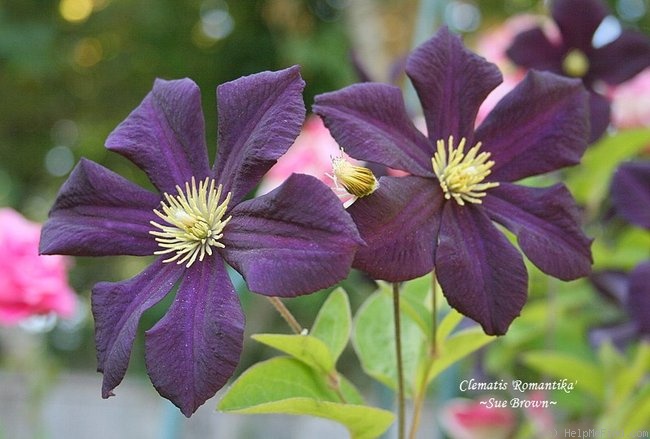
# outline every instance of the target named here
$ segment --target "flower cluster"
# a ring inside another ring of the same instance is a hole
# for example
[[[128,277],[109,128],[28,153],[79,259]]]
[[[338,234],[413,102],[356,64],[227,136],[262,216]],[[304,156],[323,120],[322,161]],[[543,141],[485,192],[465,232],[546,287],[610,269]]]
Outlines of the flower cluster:
[[[188,417],[232,376],[242,350],[244,317],[226,265],[241,273],[251,291],[262,295],[292,297],[336,285],[354,266],[375,278],[399,283],[435,270],[450,305],[480,323],[488,334],[504,334],[527,300],[527,273],[522,256],[493,222],[515,233],[522,251],[543,271],[564,280],[587,275],[591,266],[590,240],[580,231],[577,209],[567,189],[561,183],[546,189],[521,186],[513,182],[578,163],[588,143],[588,95],[580,81],[533,71],[493,109],[477,129],[473,129],[480,104],[502,79],[498,68],[465,49],[460,39],[445,28],[410,54],[406,68],[422,103],[428,136],[418,130],[407,115],[398,87],[368,82],[317,96],[314,109],[349,156],[404,172],[401,176],[384,176],[377,182],[371,173],[336,159],[335,178],[359,198],[346,210],[328,186],[312,176],[293,174],[274,190],[251,200],[246,197],[297,138],[304,121],[303,84],[297,67],[240,78],[217,87],[219,136],[216,162],[210,167],[206,151],[203,115],[197,86],[191,80],[157,81],[145,99],[109,136],[105,147],[128,158],[146,173],[157,192],[147,191],[94,162],[82,159],[61,189],[42,232],[41,253],[87,256],[127,255],[156,256],[150,266],[134,278],[116,283],[101,282],[92,289],[92,308],[95,320],[98,368],[103,374],[103,397],[110,396],[125,374],[141,314],[174,291],[175,299],[164,317],[145,333],[145,356],[148,374],[159,393],[176,404]]]

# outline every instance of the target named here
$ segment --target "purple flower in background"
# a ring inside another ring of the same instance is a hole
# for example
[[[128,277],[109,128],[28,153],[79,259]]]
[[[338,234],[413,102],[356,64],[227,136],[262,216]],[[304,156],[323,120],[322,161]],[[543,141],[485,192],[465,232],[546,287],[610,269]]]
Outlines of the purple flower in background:
[[[602,295],[618,308],[625,312],[629,318],[627,321],[608,327],[593,328],[590,335],[593,341],[598,344],[605,340],[611,340],[621,345],[630,340],[636,339],[640,336],[650,337],[650,260],[637,265],[629,273],[617,270],[606,270],[595,273],[590,276],[590,281]]]
[[[417,91],[427,124],[428,138],[415,128],[406,112],[400,89],[390,85],[374,83],[358,84],[316,97],[315,112],[321,115],[335,138],[350,156],[409,172],[407,177],[381,177],[378,190],[371,195],[359,199],[348,209],[368,246],[359,249],[353,265],[377,279],[398,282],[422,276],[434,268],[449,304],[480,323],[488,334],[503,334],[524,305],[527,295],[527,273],[522,256],[491,221],[501,224],[516,235],[521,249],[542,271],[566,281],[589,274],[591,263],[590,240],[585,237],[578,226],[578,212],[570,193],[561,183],[548,188],[535,188],[516,185],[511,182],[578,163],[585,149],[588,130],[586,92],[579,81],[545,73],[532,72],[496,106],[475,131],[474,125],[479,105],[502,79],[497,67],[464,48],[459,38],[443,27],[435,37],[421,45],[409,56],[406,71]]]
[[[289,297],[308,293],[333,285],[347,276],[356,246],[361,242],[354,224],[330,189],[313,177],[294,174],[283,185],[263,196],[250,200],[243,200],[270,167],[289,148],[301,129],[305,112],[301,93],[304,86],[297,67],[277,72],[262,72],[218,86],[219,147],[214,167],[209,167],[199,89],[191,80],[156,81],[152,90],[135,110],[109,135],[105,147],[122,155],[144,170],[159,193],[149,192],[94,162],[82,159],[62,187],[42,232],[41,253],[87,256],[120,255],[160,255],[141,274],[122,282],[97,284],[92,291],[92,308],[95,320],[98,370],[103,373],[102,396],[109,397],[125,375],[140,316],[174,289],[176,298],[165,316],[145,334],[145,357],[148,374],[159,393],[175,403],[187,417],[224,385],[237,366],[242,348],[244,320],[238,298],[226,270],[226,262],[242,274],[251,290],[259,294]]]
[[[598,291],[630,316],[632,323],[626,323],[610,328],[598,328],[592,332],[592,338],[599,339],[613,339],[620,342],[639,335],[650,335],[650,259],[639,264],[628,273],[617,270],[607,270],[592,274],[590,279]],[[650,230],[650,165],[650,161],[634,161],[620,164],[613,177],[610,187],[610,192],[613,205],[618,214],[631,224]]]
[[[630,79],[650,65],[650,39],[642,33],[626,30],[616,29],[616,25],[620,26],[613,17],[608,17],[609,11],[603,3],[597,0],[554,0],[551,4],[551,14],[559,29],[560,41],[552,41],[539,26],[517,35],[507,53],[514,62],[526,68],[551,71],[558,74],[581,78],[590,91],[591,131],[591,141],[598,139],[607,128],[610,118],[610,105],[608,99],[598,92],[599,81],[609,84],[619,84]],[[608,29],[617,38],[602,43],[598,38],[594,39],[596,32],[607,17],[613,28]],[[621,31],[617,37],[615,31]]]
[[[650,230],[650,161],[644,161],[628,162],[620,165],[614,174],[611,185],[611,193],[612,201],[617,212],[630,223],[644,228]]]

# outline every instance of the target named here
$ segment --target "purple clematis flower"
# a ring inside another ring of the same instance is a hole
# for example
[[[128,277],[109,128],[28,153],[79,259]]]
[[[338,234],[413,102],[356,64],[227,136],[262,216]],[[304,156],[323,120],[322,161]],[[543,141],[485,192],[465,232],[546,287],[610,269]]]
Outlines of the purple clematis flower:
[[[226,262],[242,274],[251,291],[265,295],[289,297],[309,293],[332,285],[346,277],[360,239],[353,222],[330,189],[313,177],[294,174],[275,190],[254,200],[243,200],[273,163],[287,150],[299,133],[305,114],[302,92],[304,85],[297,66],[282,71],[259,73],[218,86],[219,147],[214,167],[209,167],[199,89],[191,80],[156,81],[152,90],[135,110],[108,137],[105,147],[122,155],[144,170],[159,193],[149,192],[94,162],[82,159],[62,187],[42,232],[41,253],[87,256],[120,255],[160,255],[141,274],[122,282],[97,284],[91,291],[99,371],[103,373],[102,396],[109,397],[125,375],[138,323],[143,313],[176,288],[175,300],[165,316],[145,334],[145,357],[148,374],[159,393],[175,403],[187,417],[224,385],[237,366],[242,348],[244,320],[236,292],[226,271]]]
[[[650,160],[627,162],[620,165],[613,176],[610,190],[613,204],[617,212],[630,223],[644,228],[650,230]]]
[[[598,47],[594,45],[594,35],[603,21],[609,14],[608,8],[598,0],[553,0],[551,6],[551,14],[559,29],[561,41],[557,42],[551,41],[541,28],[537,27],[517,35],[507,53],[514,62],[526,68],[551,71],[558,74],[581,78],[590,91],[591,130],[590,141],[596,140],[605,132],[610,120],[610,105],[607,98],[595,91],[600,81],[609,84],[619,84],[630,79],[650,65],[650,39],[641,33],[623,29],[616,39]]]
[[[522,256],[491,221],[501,224],[516,235],[521,249],[541,270],[561,279],[573,279],[588,274],[591,266],[590,240],[585,237],[578,226],[578,212],[570,193],[561,183],[548,188],[535,188],[516,185],[511,182],[577,163],[585,149],[588,130],[586,92],[579,81],[547,73],[532,72],[496,106],[476,131],[473,125],[481,102],[502,80],[497,67],[465,49],[458,37],[443,27],[435,37],[421,45],[409,56],[406,71],[417,91],[427,124],[428,138],[416,129],[407,115],[400,89],[390,85],[374,83],[358,84],[316,97],[314,111],[321,115],[335,138],[353,158],[380,163],[412,174],[405,177],[381,177],[377,191],[357,200],[349,209],[367,246],[359,249],[353,265],[377,279],[398,282],[421,276],[434,269],[450,305],[480,323],[487,334],[504,334],[525,303],[527,296],[527,273]]]

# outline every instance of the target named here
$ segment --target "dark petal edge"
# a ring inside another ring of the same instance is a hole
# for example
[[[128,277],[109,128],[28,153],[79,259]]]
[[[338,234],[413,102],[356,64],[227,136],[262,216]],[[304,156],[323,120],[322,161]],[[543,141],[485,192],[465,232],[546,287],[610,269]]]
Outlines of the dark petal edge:
[[[480,209],[473,206],[459,206],[451,200],[445,204],[442,217],[438,247],[435,258],[437,277],[445,296],[452,307],[481,324],[486,334],[493,335],[501,335],[506,333],[511,323],[520,313],[527,299],[527,285],[528,275],[521,255]]]
[[[297,137],[304,122],[305,110],[302,93],[305,84],[300,75],[300,70],[298,66],[275,72],[263,72],[237,79],[221,85],[217,88],[218,122],[218,149],[213,174],[219,184],[223,184],[224,191],[232,191],[232,203],[238,203],[252,190],[262,177],[290,147]]]
[[[458,140],[464,136],[471,144],[477,114],[480,106],[491,91],[502,82],[502,76],[497,66],[466,49],[459,37],[443,26],[435,36],[415,49],[408,58],[406,72],[411,79],[421,101],[427,125],[428,137],[433,142],[442,139],[447,140],[451,134]]]
[[[161,300],[170,292],[181,275],[184,267],[171,263],[164,263],[159,259],[138,275],[128,280],[114,283],[102,282],[94,286],[92,293],[92,311],[95,323],[95,338],[97,350],[98,371],[103,373],[102,398],[113,396],[113,390],[122,380],[126,372],[139,321],[143,313]]]
[[[316,96],[313,111],[321,116],[332,135],[347,154],[356,159],[373,162],[421,176],[432,176],[431,158],[434,150],[428,139],[416,128],[407,114],[401,90],[393,86],[376,83],[365,83],[353,85],[337,91]]]
[[[148,222],[156,217],[152,211],[159,205],[159,196],[145,190],[100,165],[82,158],[61,188],[50,213],[50,217],[43,227],[41,235],[40,248],[41,254],[63,254],[80,256],[129,255],[152,255],[158,245],[149,233],[152,227]]]
[[[578,163],[587,146],[589,132],[588,107],[588,94],[579,80],[564,78],[551,73],[531,71],[527,74],[526,78],[501,100],[478,128],[476,132],[476,140],[483,142],[483,150],[492,153],[490,159],[495,162],[489,179],[493,181],[513,181],[555,170]]]
[[[159,393],[179,407],[185,416],[189,417],[208,399],[224,386],[233,373],[238,364],[243,345],[244,318],[238,298],[221,258],[215,254],[203,261],[195,263],[185,272],[175,299],[166,315],[151,329],[145,333],[145,355],[148,374]]]
[[[543,272],[563,280],[571,280],[588,275],[591,271],[592,259],[590,247],[592,240],[586,237],[579,226],[579,211],[571,195],[564,185],[558,184],[548,188],[531,188],[506,183],[502,183],[499,187],[491,189],[483,204],[490,218],[506,227],[517,236],[519,246],[526,256]]]
[[[241,203],[231,211],[232,218],[224,230],[223,243],[226,247],[220,250],[225,260],[243,275],[251,291],[272,296],[293,296],[307,294],[336,284],[347,276],[356,250],[362,241],[352,220],[334,193],[318,179],[307,175],[293,174],[281,186],[265,195]]]
[[[378,188],[372,195],[356,200],[348,209],[367,245],[359,247],[352,267],[362,270],[375,279],[393,282],[404,281],[421,276],[431,271],[434,266],[434,257],[443,199],[442,193],[435,180],[412,176],[408,177],[382,177]]]

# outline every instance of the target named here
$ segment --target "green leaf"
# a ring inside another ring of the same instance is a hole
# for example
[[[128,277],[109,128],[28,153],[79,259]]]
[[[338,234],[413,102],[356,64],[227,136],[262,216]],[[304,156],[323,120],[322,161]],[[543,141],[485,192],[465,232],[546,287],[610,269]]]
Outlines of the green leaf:
[[[270,413],[277,413],[299,415],[311,415],[336,421],[347,427],[353,439],[370,439],[378,437],[393,423],[393,414],[387,411],[357,404],[342,403],[339,397],[328,385],[325,379],[307,365],[293,358],[278,357],[257,364],[250,368],[235,381],[218,405],[218,409],[226,412],[255,414]],[[352,386],[346,383],[340,389],[348,389]],[[348,395],[343,391],[344,397],[349,400]]]
[[[613,172],[620,162],[635,156],[650,143],[650,130],[629,130],[620,132],[616,135],[605,137],[596,144],[589,147],[583,157],[581,166],[572,169],[566,182],[574,196],[579,203],[588,205],[592,211],[598,207],[607,195],[610,182]]]
[[[437,329],[436,336],[438,345],[442,344],[445,340],[463,319],[463,315],[459,313],[459,312],[452,308],[445,316],[440,323]]]
[[[329,296],[321,308],[312,327],[310,334],[324,342],[327,346],[335,363],[343,351],[349,339],[351,330],[351,313],[349,300],[345,291],[341,288],[336,288]]]
[[[431,382],[433,379],[450,366],[484,346],[488,343],[496,339],[496,337],[486,335],[480,327],[476,326],[458,332],[438,344],[438,350],[427,376],[427,382]],[[443,322],[447,319],[452,323],[458,318],[450,312]]]
[[[255,334],[250,337],[257,341],[272,347],[290,355],[295,358],[323,373],[328,374],[335,371],[335,363],[328,347],[324,342],[314,336],[298,334],[294,335],[278,334]]]
[[[576,389],[580,389],[602,399],[604,398],[604,384],[605,380],[602,372],[599,367],[587,361],[573,355],[552,351],[536,351],[523,354],[523,359],[526,364],[532,368],[542,373],[558,379],[566,379],[570,381],[576,382]]]
[[[393,307],[392,294],[381,290],[369,296],[358,311],[353,331],[353,345],[363,368],[366,373],[389,387],[395,390],[397,381]],[[417,323],[407,314],[403,312],[399,315],[401,319],[401,330],[403,365],[405,382],[405,391],[407,396],[411,396],[417,384],[417,372],[422,362],[426,357],[426,338]]]

